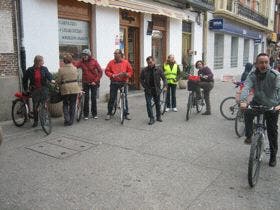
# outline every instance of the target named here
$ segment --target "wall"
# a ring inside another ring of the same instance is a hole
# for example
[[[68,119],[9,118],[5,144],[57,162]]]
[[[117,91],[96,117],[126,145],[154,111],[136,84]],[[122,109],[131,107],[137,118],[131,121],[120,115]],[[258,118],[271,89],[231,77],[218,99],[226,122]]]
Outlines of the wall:
[[[58,12],[57,4],[57,0],[30,0],[26,1],[22,1],[23,13],[24,40],[26,52],[26,59],[27,67],[32,66],[34,58],[38,54],[43,56],[45,61],[45,66],[47,66],[50,72],[57,72],[59,65],[59,54],[58,31],[58,17],[57,10]]]
[[[167,37],[167,56],[170,54],[174,54],[177,64],[181,64],[182,56],[182,21],[177,19],[172,18],[168,18]]]
[[[95,26],[96,30],[93,31],[93,39],[96,46],[93,46],[93,49],[96,49],[95,55],[99,63],[103,69],[105,69],[109,61],[114,58],[113,54],[114,50],[118,48],[115,44],[116,35],[119,35],[119,10],[117,9],[102,7],[97,6],[95,9],[95,18],[94,16]],[[103,76],[101,80],[101,84],[99,89],[100,93],[101,100],[104,100],[104,95],[109,92],[109,87],[110,81],[103,71]]]
[[[14,1],[0,1],[0,24],[6,23],[5,25],[1,25],[1,28],[0,53],[0,108],[1,106],[0,113],[0,121],[11,119],[11,113],[12,101],[14,98],[14,93],[19,90],[18,71],[19,71],[18,64],[18,55],[17,57],[18,50],[16,29],[15,14],[15,8]]]
[[[149,14],[142,14],[140,36],[140,68],[142,68],[147,65],[146,62],[146,58],[152,54],[152,35],[146,35],[148,23],[148,21],[150,21],[152,20],[152,16]]]

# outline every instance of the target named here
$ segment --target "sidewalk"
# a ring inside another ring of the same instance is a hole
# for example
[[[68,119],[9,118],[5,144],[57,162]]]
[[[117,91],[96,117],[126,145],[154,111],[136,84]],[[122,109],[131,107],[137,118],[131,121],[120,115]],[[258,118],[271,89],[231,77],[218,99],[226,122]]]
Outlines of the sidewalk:
[[[157,122],[149,127],[144,97],[142,93],[129,97],[129,104],[132,120],[124,122],[123,126],[115,119],[104,121],[107,111],[107,103],[98,103],[98,119],[83,120],[70,127],[63,127],[63,118],[53,119],[53,133],[46,137],[40,128],[32,129],[30,121],[22,128],[15,127],[10,121],[0,123],[4,132],[4,141],[0,148],[0,209],[154,209],[279,209],[280,203],[280,164],[273,168],[268,167],[268,157],[265,157],[258,184],[253,190],[248,186],[247,177],[248,158],[250,147],[243,144],[243,139],[237,138],[234,132],[234,122],[223,119],[219,112],[219,105],[223,98],[234,95],[234,85],[217,81],[211,95],[212,105],[212,116],[192,115],[189,121],[185,122],[187,90],[177,90],[177,104],[178,112],[169,112],[164,115],[162,123]]]

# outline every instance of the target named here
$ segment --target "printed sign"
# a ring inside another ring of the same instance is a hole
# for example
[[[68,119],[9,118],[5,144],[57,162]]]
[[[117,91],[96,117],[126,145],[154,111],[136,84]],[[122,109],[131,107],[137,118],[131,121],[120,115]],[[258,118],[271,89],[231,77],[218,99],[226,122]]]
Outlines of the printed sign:
[[[81,21],[66,19],[59,19],[59,44],[69,45],[89,45],[89,40],[88,23],[85,21]]]
[[[215,29],[223,29],[223,19],[219,19],[221,18],[217,19],[213,19],[209,21],[209,28],[210,30]]]

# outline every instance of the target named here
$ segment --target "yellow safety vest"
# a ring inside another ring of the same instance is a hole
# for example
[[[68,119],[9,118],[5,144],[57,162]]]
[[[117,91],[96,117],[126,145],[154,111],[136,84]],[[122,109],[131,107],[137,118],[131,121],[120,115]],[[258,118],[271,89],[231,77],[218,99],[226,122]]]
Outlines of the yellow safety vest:
[[[169,64],[164,64],[164,73],[168,84],[177,84],[177,73],[178,65],[176,64],[174,64],[172,69],[171,69]]]

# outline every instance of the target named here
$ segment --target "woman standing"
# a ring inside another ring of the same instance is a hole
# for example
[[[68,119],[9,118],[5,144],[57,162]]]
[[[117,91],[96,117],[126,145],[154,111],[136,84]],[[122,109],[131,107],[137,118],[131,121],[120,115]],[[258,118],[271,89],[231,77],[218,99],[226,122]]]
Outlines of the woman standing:
[[[54,82],[52,79],[52,75],[44,65],[44,60],[42,56],[38,55],[34,57],[34,64],[33,66],[28,68],[24,75],[23,80],[23,85],[24,91],[31,91],[32,97],[33,106],[34,120],[32,127],[37,127],[38,125],[38,113],[37,109],[40,101],[45,101],[47,97],[48,93],[48,82]],[[29,80],[29,84],[28,86],[28,82]]]
[[[72,57],[70,54],[66,54],[63,58],[63,61],[65,65],[59,69],[58,74],[57,82],[60,86],[61,95],[63,96],[63,106],[64,120],[64,124],[65,126],[69,126],[73,124],[75,114],[76,102],[77,95],[80,91],[78,84],[77,78],[78,78],[77,68],[72,64]]]

